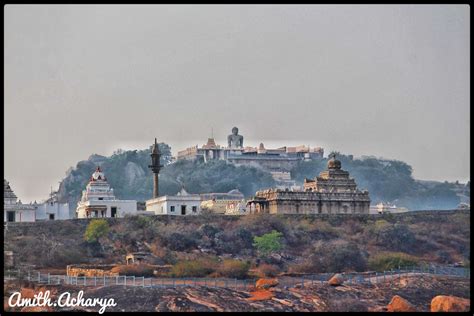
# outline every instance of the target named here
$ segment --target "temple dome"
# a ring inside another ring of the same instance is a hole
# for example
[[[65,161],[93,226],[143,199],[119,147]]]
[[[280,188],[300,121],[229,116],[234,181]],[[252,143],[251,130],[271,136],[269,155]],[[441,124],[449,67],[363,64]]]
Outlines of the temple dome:
[[[100,166],[98,166],[95,172],[92,174],[91,181],[95,181],[100,180],[105,181],[106,179],[104,173],[101,171]]]
[[[327,165],[328,169],[341,169],[341,161],[337,160],[335,157],[335,155],[333,155],[330,160],[329,160]]]

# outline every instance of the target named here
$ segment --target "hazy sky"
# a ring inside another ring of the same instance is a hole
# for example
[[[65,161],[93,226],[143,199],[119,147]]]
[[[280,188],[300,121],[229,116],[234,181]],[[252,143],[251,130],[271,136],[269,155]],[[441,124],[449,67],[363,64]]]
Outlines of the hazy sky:
[[[217,143],[224,145],[232,127],[238,126],[246,145],[257,146],[261,141],[268,147],[303,144],[324,147],[326,154],[333,150],[356,155],[372,155],[402,160],[413,166],[415,178],[466,182],[470,174],[469,121],[469,32],[470,14],[468,5],[371,6],[319,5],[202,5],[198,6],[178,5],[56,6],[6,5],[5,10],[5,161],[5,177],[23,202],[46,198],[52,185],[55,189],[68,168],[93,153],[109,155],[117,148],[144,149],[156,138],[171,145],[173,153],[188,146],[205,143],[213,130]]]

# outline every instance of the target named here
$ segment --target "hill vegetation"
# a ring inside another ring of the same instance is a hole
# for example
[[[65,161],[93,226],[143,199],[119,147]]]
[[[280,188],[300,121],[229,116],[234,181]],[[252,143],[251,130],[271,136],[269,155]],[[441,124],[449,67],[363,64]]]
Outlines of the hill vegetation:
[[[401,161],[372,158],[354,159],[350,156],[338,155],[344,169],[348,170],[360,188],[368,189],[373,204],[383,201],[413,209],[454,209],[461,201],[455,191],[459,186],[453,183],[429,182],[418,181],[413,178],[411,166]],[[233,189],[238,189],[247,197],[254,195],[257,190],[274,187],[275,183],[270,173],[251,167],[235,166],[224,161],[213,161],[206,163],[195,161],[179,161],[172,163],[171,148],[166,144],[160,142],[159,147],[162,154],[161,163],[165,166],[160,173],[160,193],[164,195],[174,195],[183,187],[190,193],[228,192]],[[152,189],[152,174],[148,167],[150,160],[150,149],[126,151],[119,150],[109,157],[93,155],[87,160],[78,162],[75,168],[70,168],[60,185],[59,192],[60,201],[69,201],[71,209],[75,209],[77,203],[92,173],[99,164],[102,168],[117,197],[121,199],[134,199],[143,202],[151,197]],[[327,159],[300,162],[291,172],[291,177],[301,184],[304,178],[313,178],[326,168]]]
[[[97,220],[79,220],[39,222],[28,225],[12,225],[6,235],[6,250],[13,250],[18,263],[33,264],[43,267],[65,268],[68,263],[105,263],[124,264],[125,255],[129,252],[148,252],[153,255],[150,264],[173,265],[173,275],[205,274],[211,276],[237,274],[241,276],[246,269],[256,270],[267,276],[279,272],[300,273],[321,273],[389,269],[400,264],[421,264],[425,263],[452,264],[458,262],[470,263],[470,211],[449,211],[445,212],[415,212],[399,214],[347,216],[341,215],[267,215],[223,216],[207,214],[189,217],[169,216],[135,216],[123,218],[109,218],[99,221],[107,221],[108,225],[101,224],[99,228],[94,224]],[[90,234],[95,235],[91,243],[88,239]]]

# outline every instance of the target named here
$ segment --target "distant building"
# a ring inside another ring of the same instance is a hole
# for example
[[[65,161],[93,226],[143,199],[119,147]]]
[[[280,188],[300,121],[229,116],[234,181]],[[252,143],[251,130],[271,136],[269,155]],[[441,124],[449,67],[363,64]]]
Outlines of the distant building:
[[[4,222],[36,222],[36,206],[31,204],[22,204],[21,200],[17,200],[17,197],[11,188],[8,181],[4,180]]]
[[[304,185],[304,191],[295,191],[276,189],[257,191],[255,197],[247,202],[247,213],[294,214],[319,214],[323,213],[330,214],[353,214],[358,213],[369,214],[370,199],[368,191],[362,191],[358,190],[354,179],[350,178],[348,172],[341,169],[341,162],[333,156],[328,162],[327,170],[321,172],[319,176],[312,180],[305,178]]]
[[[36,217],[38,221],[43,220],[65,220],[70,219],[69,204],[67,203],[60,203],[58,200],[57,192],[51,192],[50,197],[41,204],[36,204],[37,210]]]
[[[245,215],[246,213],[246,201],[244,200],[240,200],[242,201],[227,204],[226,207],[224,215]]]
[[[212,212],[221,214],[225,214],[228,209],[232,206],[233,207],[240,203],[244,200],[244,196],[239,190],[235,189],[225,193],[208,193],[200,194],[201,198],[201,210],[207,210]]]
[[[209,138],[206,144],[199,147],[197,145],[178,152],[177,160],[193,160],[200,159],[205,162],[212,160],[225,160],[237,165],[256,167],[272,173],[273,178],[276,180],[278,185],[287,187],[295,185],[290,179],[287,179],[289,175],[289,171],[301,160],[323,159],[324,149],[320,147],[311,148],[304,145],[293,147],[283,147],[275,149],[267,149],[262,142],[258,147],[243,147],[243,136],[238,135],[238,129],[234,127],[232,134],[228,136],[228,147],[217,145],[214,138]]]
[[[403,207],[397,207],[397,206],[393,204],[380,202],[374,206],[370,206],[370,213],[373,214],[377,214],[396,213],[401,213],[410,211],[407,208]]]
[[[120,200],[116,199],[113,190],[108,183],[106,177],[98,166],[96,170],[91,176],[90,180],[82,194],[81,200],[78,204],[76,211],[78,218],[117,217],[123,217],[126,215],[135,215],[137,211],[137,201],[133,200]]]
[[[182,216],[187,215],[198,215],[201,211],[201,197],[197,194],[190,194],[186,192],[184,188],[174,196],[167,195],[156,198],[151,199],[146,201],[146,212],[152,212],[156,215],[178,215]]]

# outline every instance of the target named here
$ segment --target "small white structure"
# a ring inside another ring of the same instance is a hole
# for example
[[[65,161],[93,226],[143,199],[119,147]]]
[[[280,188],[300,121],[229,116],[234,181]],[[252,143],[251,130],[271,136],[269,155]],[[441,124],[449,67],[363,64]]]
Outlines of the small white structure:
[[[173,196],[161,196],[157,198],[146,201],[146,212],[153,212],[157,215],[198,215],[201,211],[200,205],[201,203],[201,198],[199,194],[190,194],[186,192],[183,188],[177,195]]]
[[[22,204],[21,200],[17,200],[17,197],[11,188],[8,181],[4,180],[4,222],[36,222],[36,207],[31,204]]]
[[[69,207],[69,203],[59,203],[57,196],[57,192],[51,192],[50,198],[46,200],[40,204],[35,204],[37,208],[36,218],[38,221],[43,220],[65,220],[70,219]]]
[[[375,214],[396,213],[402,213],[410,211],[407,208],[403,207],[397,207],[396,205],[388,203],[380,202],[374,206],[370,206],[369,213],[371,214]]]
[[[126,215],[137,215],[137,200],[116,200],[113,190],[108,183],[104,174],[98,166],[96,170],[92,175],[90,180],[85,190],[83,190],[81,201],[78,204],[76,212],[78,218],[110,217],[123,217]]]

